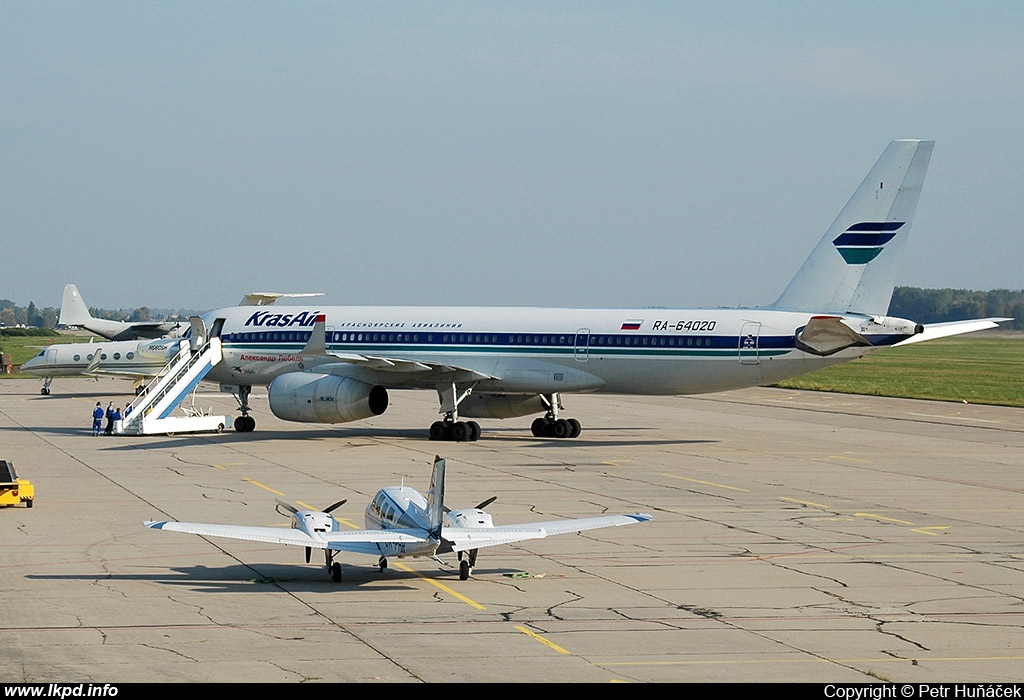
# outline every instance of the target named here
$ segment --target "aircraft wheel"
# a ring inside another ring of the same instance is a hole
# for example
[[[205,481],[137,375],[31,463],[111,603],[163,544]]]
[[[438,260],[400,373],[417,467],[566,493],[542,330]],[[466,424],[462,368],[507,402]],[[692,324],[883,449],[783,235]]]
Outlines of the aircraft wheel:
[[[569,423],[564,419],[557,419],[552,426],[552,436],[556,438],[564,438],[568,436],[571,430]]]
[[[479,440],[482,431],[480,426],[477,422],[473,421],[468,421],[466,424],[469,430],[468,439],[470,441],[475,441]]]
[[[216,431],[218,433],[223,433],[225,429],[225,425],[223,423],[219,423],[217,428]]]
[[[44,387],[40,389],[40,394],[45,396],[50,394],[50,390]]]
[[[429,435],[430,440],[443,440],[445,436],[445,424],[441,421],[436,421],[430,426]]]
[[[451,427],[451,439],[457,442],[461,442],[466,440],[469,433],[469,429],[466,423],[460,421],[455,423]]]
[[[341,566],[339,562],[334,562],[331,567],[332,580],[336,583],[342,582],[342,571]]]
[[[381,557],[378,563],[379,569],[382,574],[387,570],[388,566],[388,562],[386,557]]]
[[[537,418],[532,422],[531,431],[534,437],[544,437],[546,432],[547,422],[544,418]]]
[[[460,580],[464,581],[468,579],[470,574],[470,569],[469,562],[465,560],[460,562],[459,569],[459,576]]]
[[[566,420],[570,426],[570,432],[568,436],[570,438],[574,438],[578,437],[581,433],[582,427],[579,421],[575,418],[571,418]]]

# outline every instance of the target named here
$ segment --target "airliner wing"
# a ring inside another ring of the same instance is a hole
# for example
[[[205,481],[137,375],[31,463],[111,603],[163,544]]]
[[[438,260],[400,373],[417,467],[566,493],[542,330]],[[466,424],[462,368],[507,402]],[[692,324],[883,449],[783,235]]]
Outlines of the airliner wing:
[[[452,551],[462,551],[558,535],[574,533],[601,528],[633,524],[652,520],[653,516],[642,512],[630,515],[616,515],[577,519],[572,519],[503,526],[471,528],[463,527],[445,527],[442,531],[442,539],[450,543]]]
[[[454,365],[393,357],[372,356],[356,354],[346,354],[328,353],[340,362],[316,366],[316,371],[320,373],[332,374],[336,373],[345,374],[354,365],[370,369],[404,374],[417,373],[458,373],[466,375],[465,381],[493,379],[498,378],[473,369]]]
[[[988,318],[939,323],[925,325],[923,332],[915,335],[892,346],[897,347],[918,342],[994,328],[998,327],[999,323],[1014,320],[1011,318],[991,317]]]

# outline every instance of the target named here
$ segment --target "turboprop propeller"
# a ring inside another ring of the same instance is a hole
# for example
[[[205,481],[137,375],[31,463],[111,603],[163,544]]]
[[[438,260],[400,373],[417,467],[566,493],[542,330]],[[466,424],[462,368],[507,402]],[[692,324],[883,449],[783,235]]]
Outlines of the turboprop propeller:
[[[294,506],[280,499],[275,499],[277,504],[276,509],[280,514],[285,515],[282,508],[290,515],[296,515],[301,511]],[[348,499],[343,499],[323,509],[321,512],[328,514],[346,503]],[[307,564],[311,561],[311,547],[306,546],[305,549],[305,560]]]

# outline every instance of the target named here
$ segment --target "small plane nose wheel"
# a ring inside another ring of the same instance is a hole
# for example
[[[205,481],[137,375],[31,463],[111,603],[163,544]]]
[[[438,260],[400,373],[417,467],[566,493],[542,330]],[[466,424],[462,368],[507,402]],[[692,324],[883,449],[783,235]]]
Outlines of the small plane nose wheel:
[[[342,582],[342,571],[341,566],[339,562],[334,562],[331,566],[331,570],[332,580],[336,583]]]
[[[459,578],[463,581],[468,580],[471,570],[468,560],[461,560],[459,566]]]

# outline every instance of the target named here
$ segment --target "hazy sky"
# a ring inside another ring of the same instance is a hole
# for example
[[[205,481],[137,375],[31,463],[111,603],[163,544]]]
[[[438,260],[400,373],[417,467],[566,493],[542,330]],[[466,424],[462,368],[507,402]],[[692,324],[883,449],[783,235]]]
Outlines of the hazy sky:
[[[1024,288],[1024,2],[1002,2],[296,2],[0,2],[0,298],[57,307],[65,284],[74,281],[90,306],[206,309],[235,303],[248,291],[325,292],[322,303],[580,306],[751,306],[773,302],[891,139],[926,138],[937,142],[906,252],[900,285],[977,289]]]

